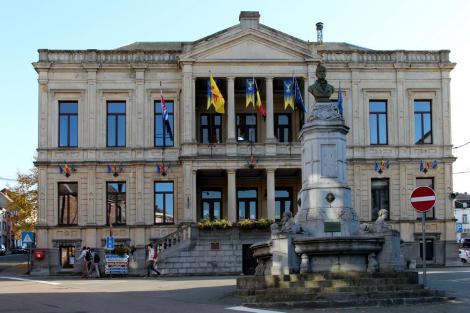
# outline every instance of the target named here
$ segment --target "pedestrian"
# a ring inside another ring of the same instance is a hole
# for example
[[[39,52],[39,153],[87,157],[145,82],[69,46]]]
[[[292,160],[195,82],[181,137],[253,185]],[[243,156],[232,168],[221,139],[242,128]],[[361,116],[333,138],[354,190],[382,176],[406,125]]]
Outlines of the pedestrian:
[[[158,270],[157,266],[158,258],[158,246],[155,246],[154,251],[154,264],[153,268],[159,277],[161,274]]]
[[[147,277],[150,277],[150,275],[152,271],[158,275],[160,275],[160,273],[154,268],[155,264],[155,249],[153,249],[151,244],[148,244],[147,247]]]
[[[93,274],[94,271],[96,276],[96,278],[100,278],[100,271],[99,267],[100,259],[99,253],[93,249],[91,249],[92,260],[91,273],[89,274]]]
[[[82,262],[81,266],[82,268],[82,278],[88,278],[89,271],[88,267],[88,263],[86,259],[86,256],[88,251],[86,246],[83,246],[81,253],[78,259],[77,260]]]

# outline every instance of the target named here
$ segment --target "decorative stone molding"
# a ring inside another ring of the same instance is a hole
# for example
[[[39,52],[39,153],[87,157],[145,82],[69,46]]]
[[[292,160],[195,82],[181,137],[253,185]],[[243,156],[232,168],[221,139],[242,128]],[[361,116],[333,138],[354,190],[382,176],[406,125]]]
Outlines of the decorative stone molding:
[[[354,51],[336,50],[324,51],[317,51],[323,57],[322,61],[326,63],[429,63],[433,64],[440,63],[450,63],[449,56],[450,51],[446,50],[430,51],[381,51],[379,50],[363,51],[358,50]]]

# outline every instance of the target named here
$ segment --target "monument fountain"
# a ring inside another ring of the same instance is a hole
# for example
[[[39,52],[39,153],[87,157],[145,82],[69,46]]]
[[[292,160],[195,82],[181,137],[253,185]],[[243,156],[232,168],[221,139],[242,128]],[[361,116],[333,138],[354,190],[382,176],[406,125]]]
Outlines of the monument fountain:
[[[404,272],[400,254],[400,235],[398,231],[390,229],[387,219],[388,210],[380,210],[378,219],[374,222],[361,224],[352,204],[351,190],[347,183],[346,136],[349,130],[335,103],[329,99],[335,88],[327,83],[326,76],[326,68],[319,63],[316,71],[317,81],[307,89],[314,97],[316,102],[302,129],[300,136],[302,148],[302,186],[298,200],[298,211],[293,219],[291,212],[285,212],[281,225],[273,224],[271,231],[271,240],[255,244],[251,248],[257,263],[255,276],[245,276],[237,279],[237,295],[243,297],[248,304],[261,306],[304,305],[325,306],[393,304],[425,302],[442,300],[442,294],[425,288],[418,284],[418,276],[416,272]]]

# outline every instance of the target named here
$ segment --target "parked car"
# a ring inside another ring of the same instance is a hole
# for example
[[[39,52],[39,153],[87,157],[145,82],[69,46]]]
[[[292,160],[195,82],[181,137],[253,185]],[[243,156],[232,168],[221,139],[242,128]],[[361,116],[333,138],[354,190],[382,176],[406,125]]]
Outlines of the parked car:
[[[13,249],[12,250],[12,254],[27,254],[29,251],[27,246],[25,245],[21,246],[18,246]]]
[[[0,244],[0,255],[6,255],[6,249],[4,244]]]
[[[464,248],[470,248],[470,238],[462,238],[460,242],[463,249]]]
[[[462,263],[470,263],[470,250],[468,249],[459,249],[459,257]]]

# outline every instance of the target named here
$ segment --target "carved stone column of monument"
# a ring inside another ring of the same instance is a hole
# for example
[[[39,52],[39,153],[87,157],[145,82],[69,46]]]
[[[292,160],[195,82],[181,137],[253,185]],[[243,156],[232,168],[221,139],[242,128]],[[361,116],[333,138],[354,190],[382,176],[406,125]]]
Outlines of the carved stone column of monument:
[[[303,151],[302,156],[302,176],[301,207],[295,218],[295,222],[301,226],[304,230],[312,235],[320,237],[327,236],[347,236],[356,234],[360,228],[357,215],[352,207],[351,191],[347,183],[346,160],[346,138],[349,128],[345,125],[343,117],[338,113],[336,104],[329,100],[330,95],[335,91],[333,87],[326,82],[326,70],[321,64],[317,68],[317,82],[309,87],[309,92],[313,94],[316,102],[311,113],[303,127],[300,137]]]

